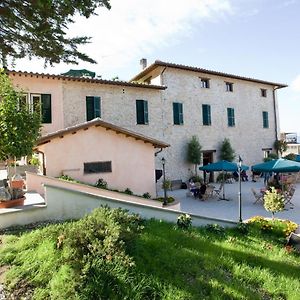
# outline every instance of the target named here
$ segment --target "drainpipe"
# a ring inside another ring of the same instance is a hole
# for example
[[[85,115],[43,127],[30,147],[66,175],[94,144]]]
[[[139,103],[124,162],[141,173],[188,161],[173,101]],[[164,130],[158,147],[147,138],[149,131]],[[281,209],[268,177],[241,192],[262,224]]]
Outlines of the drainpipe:
[[[278,141],[278,133],[277,124],[278,126],[277,118],[276,101],[276,97],[275,93],[278,88],[279,90],[279,87],[275,87],[274,89],[273,87],[273,103],[274,113],[275,129],[275,141]],[[276,150],[276,153],[278,157],[278,150]]]
[[[155,158],[161,151],[162,153],[163,148],[159,148],[161,149],[156,152],[155,153]]]

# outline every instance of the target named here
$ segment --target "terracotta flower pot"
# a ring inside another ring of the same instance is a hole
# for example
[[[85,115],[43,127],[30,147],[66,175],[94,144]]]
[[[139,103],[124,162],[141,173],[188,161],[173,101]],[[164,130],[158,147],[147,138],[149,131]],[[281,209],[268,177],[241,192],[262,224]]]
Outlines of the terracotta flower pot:
[[[22,198],[12,200],[4,201],[0,201],[0,208],[9,208],[19,206],[25,205],[24,204],[25,197],[20,197]]]
[[[11,183],[11,188],[19,189],[23,189],[24,185],[24,181],[23,179],[19,179],[17,180],[12,180]]]

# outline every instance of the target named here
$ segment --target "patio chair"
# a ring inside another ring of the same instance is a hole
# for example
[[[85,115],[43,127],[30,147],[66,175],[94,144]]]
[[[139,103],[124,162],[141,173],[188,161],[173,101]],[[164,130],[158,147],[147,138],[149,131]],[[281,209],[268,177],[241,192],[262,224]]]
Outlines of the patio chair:
[[[259,193],[253,188],[251,188],[251,190],[255,198],[255,202],[252,204],[255,204],[259,202],[262,202],[263,204],[263,194]]]
[[[221,196],[221,193],[224,187],[224,182],[222,182],[219,187],[218,189],[214,189],[213,192],[213,196],[217,196],[217,197]]]
[[[213,194],[214,190],[213,186],[209,186],[209,184],[206,189],[204,194],[202,195],[202,199],[203,201],[213,197]]]
[[[287,191],[284,195],[285,201],[285,205],[289,204],[290,205],[294,206],[294,205],[291,201],[293,197],[295,192],[295,188],[293,187],[291,187],[290,190]]]

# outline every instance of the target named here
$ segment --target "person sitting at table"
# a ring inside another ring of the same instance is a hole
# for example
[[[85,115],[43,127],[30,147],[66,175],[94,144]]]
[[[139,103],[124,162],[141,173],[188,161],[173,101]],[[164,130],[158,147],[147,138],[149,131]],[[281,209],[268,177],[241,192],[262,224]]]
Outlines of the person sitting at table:
[[[192,196],[197,197],[199,193],[199,188],[197,187],[196,186],[192,179],[191,178],[189,182],[189,186],[190,192],[194,195]]]
[[[235,181],[238,181],[239,177],[239,175],[237,171],[234,171],[233,174],[232,174]]]
[[[244,181],[248,181],[248,177],[246,172],[247,171],[243,170],[241,172],[241,180]]]

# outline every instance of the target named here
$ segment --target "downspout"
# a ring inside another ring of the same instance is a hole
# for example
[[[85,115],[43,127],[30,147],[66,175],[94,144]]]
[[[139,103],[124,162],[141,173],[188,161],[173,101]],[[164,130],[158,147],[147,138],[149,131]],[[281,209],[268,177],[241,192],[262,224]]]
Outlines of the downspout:
[[[275,93],[278,88],[279,90],[279,87],[275,87],[274,89],[273,87],[273,102],[274,114],[275,130],[275,141],[278,141],[278,126],[277,128],[278,123],[277,119],[276,102],[276,98]],[[276,153],[278,157],[278,151],[276,148]]]
[[[155,158],[161,151],[162,153],[163,148],[159,148],[161,149],[156,152],[155,153]]]

